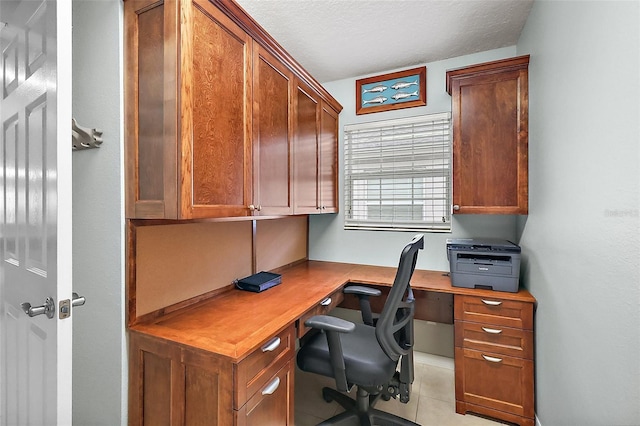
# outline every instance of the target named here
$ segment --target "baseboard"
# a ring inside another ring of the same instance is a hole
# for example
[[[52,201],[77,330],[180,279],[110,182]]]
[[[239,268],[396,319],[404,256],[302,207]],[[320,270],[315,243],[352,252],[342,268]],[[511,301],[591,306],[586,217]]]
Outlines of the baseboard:
[[[416,351],[414,351],[414,363],[419,364],[427,364],[432,366],[454,370],[454,359],[452,358]]]

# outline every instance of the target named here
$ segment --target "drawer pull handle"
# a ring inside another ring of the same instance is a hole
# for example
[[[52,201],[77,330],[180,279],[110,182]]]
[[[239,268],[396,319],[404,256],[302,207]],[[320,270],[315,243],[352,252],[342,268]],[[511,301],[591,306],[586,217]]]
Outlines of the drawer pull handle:
[[[264,395],[270,395],[274,393],[278,388],[280,383],[280,378],[276,377],[273,381],[262,390],[261,394]]]
[[[332,299],[329,297],[321,301],[320,305],[323,306],[328,306],[332,303]]]
[[[487,356],[483,354],[481,354],[483,358],[487,361],[495,363],[499,363],[503,361],[501,360],[503,359],[495,357]]]
[[[491,306],[498,306],[502,304],[502,301],[497,301],[481,299],[484,304]]]
[[[499,334],[503,331],[499,329],[494,329],[490,328],[482,327],[482,330],[486,332],[486,333],[493,334]]]
[[[261,348],[262,352],[269,352],[273,351],[278,348],[282,340],[278,337],[276,337],[263,346]]]

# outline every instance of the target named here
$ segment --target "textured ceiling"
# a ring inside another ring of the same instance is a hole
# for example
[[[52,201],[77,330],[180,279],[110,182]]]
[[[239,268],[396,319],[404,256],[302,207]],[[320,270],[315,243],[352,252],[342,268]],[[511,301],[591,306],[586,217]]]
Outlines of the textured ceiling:
[[[516,44],[534,0],[272,0],[236,0],[242,7],[321,83],[401,68]]]

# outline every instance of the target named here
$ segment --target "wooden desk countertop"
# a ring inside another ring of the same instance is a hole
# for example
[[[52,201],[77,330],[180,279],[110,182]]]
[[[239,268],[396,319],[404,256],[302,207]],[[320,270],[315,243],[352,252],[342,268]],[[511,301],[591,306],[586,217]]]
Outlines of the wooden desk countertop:
[[[245,358],[251,351],[288,326],[332,293],[348,283],[373,284],[391,286],[395,277],[396,268],[320,261],[307,261],[296,265],[278,270],[282,275],[282,283],[262,293],[230,290],[210,299],[174,312],[150,322],[137,324],[131,327],[132,331],[147,334],[228,357],[237,362]],[[418,290],[501,298],[535,303],[535,298],[526,290],[522,289],[517,293],[512,293],[452,287],[447,272],[437,271],[415,270],[411,282],[413,290]]]

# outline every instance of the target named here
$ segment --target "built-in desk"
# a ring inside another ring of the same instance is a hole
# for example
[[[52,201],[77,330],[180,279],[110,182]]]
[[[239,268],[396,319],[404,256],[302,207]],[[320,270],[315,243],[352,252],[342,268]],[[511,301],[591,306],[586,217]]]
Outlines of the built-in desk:
[[[293,383],[295,339],[301,335],[300,319],[330,308],[340,302],[344,285],[354,283],[390,286],[395,278],[395,268],[314,261],[309,261],[278,270],[282,275],[282,283],[262,293],[253,293],[230,289],[212,298],[178,310],[148,322],[139,323],[130,327],[130,377],[129,424],[190,424],[193,420],[203,424],[238,425],[293,424]],[[472,411],[525,425],[533,425],[533,310],[535,299],[524,289],[515,294],[452,287],[448,276],[444,272],[416,270],[411,281],[414,291],[453,294],[455,326],[456,410],[461,413]],[[327,298],[332,296],[332,300],[327,307]]]

